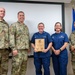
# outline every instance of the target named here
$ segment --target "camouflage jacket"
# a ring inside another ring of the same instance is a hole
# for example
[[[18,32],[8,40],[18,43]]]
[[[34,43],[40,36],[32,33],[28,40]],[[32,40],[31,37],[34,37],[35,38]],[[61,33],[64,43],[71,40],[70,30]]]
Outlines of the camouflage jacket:
[[[0,49],[4,49],[9,47],[9,26],[5,20],[1,21],[0,22]]]
[[[74,46],[75,49],[75,31],[73,31],[70,36],[69,39],[69,43],[71,47],[71,45]]]
[[[70,46],[74,46],[75,49],[75,31],[74,31],[70,34],[69,41]],[[70,48],[70,50],[72,55],[71,56],[71,61],[75,61],[75,52],[73,50],[72,52]]]
[[[12,50],[21,49],[29,49],[29,32],[28,27],[24,24],[19,23],[21,22],[17,22],[13,24],[12,24],[9,29],[10,33],[9,31],[10,37],[10,47]]]

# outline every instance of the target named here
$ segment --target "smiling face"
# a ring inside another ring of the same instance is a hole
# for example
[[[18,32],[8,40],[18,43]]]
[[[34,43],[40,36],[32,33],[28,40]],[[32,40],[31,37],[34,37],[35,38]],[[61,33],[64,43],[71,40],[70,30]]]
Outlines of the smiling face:
[[[18,20],[21,24],[22,22],[23,24],[25,17],[23,12],[19,12],[18,15]]]
[[[38,29],[41,34],[44,30],[44,24],[43,23],[39,23],[38,25]]]
[[[60,24],[59,22],[55,24],[55,30],[57,33],[61,32],[62,28],[61,23]]]
[[[3,19],[5,15],[5,9],[4,8],[0,8],[0,19]]]

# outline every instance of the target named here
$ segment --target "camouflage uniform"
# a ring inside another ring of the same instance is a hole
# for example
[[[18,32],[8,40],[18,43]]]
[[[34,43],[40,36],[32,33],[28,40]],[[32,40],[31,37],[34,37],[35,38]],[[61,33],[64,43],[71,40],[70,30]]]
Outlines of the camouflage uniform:
[[[9,53],[8,49],[9,45],[8,41],[9,41],[8,33],[9,31],[8,32],[9,25],[3,20],[4,21],[0,21],[0,75],[7,75],[8,69],[8,61]]]
[[[75,75],[75,51],[71,51],[71,50],[70,48],[71,54],[71,59],[73,71],[74,75]],[[70,42],[70,47],[73,46],[74,46],[75,49],[75,31],[73,31],[70,36],[69,38]]]
[[[12,49],[13,50],[18,50],[18,54],[15,56],[13,56],[12,61],[12,68],[11,75],[25,75],[27,67],[27,51],[29,48],[29,32],[27,26],[24,24],[19,23],[21,22],[17,22],[11,25],[9,31],[10,29],[10,46]]]

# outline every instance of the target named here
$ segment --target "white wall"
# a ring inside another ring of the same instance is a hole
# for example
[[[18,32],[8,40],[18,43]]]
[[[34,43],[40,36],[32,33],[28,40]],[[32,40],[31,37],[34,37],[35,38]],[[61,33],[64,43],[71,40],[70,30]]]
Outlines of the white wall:
[[[4,2],[0,2],[0,6],[5,8],[6,9],[6,13],[5,20],[9,23],[11,24],[12,23],[16,21],[17,21],[17,12],[21,10],[24,11],[26,16],[24,17],[26,17],[25,20],[25,24],[28,26],[30,34],[30,39],[32,37],[33,33],[37,32],[38,31],[37,26],[39,22],[43,22],[45,25],[45,31],[49,32],[50,34],[54,33],[54,24],[59,21],[60,22],[62,23],[62,5],[60,4],[61,5],[57,4],[40,4],[26,3],[14,3],[10,2],[12,3]]]

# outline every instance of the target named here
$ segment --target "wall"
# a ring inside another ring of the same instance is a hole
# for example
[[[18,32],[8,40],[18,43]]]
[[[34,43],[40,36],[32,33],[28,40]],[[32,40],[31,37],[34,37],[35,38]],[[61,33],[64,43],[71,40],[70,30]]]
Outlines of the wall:
[[[68,35],[69,36],[71,32],[72,22],[72,9],[71,4],[65,4],[65,31]]]
[[[72,9],[71,4],[67,3],[69,4],[65,4],[65,33],[67,33],[68,37],[70,36],[72,27]],[[67,47],[68,51],[68,58],[69,56],[68,60],[68,64],[67,71],[68,69],[67,73],[68,71],[68,75],[73,75],[73,72],[71,62],[71,54],[69,50],[69,46]]]

